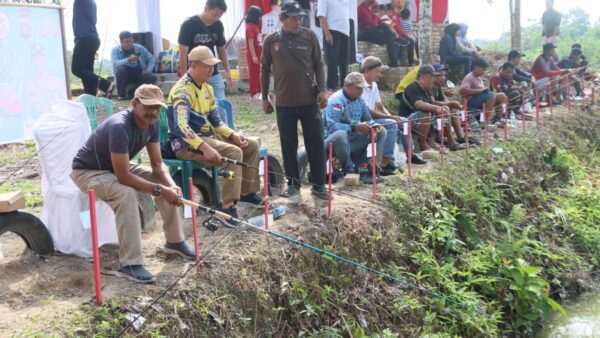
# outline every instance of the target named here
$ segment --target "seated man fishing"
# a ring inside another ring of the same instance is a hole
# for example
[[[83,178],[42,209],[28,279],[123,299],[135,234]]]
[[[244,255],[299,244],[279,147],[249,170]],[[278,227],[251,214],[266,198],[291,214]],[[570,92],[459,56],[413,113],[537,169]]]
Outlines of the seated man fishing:
[[[233,217],[238,218],[236,207],[237,202],[244,202],[256,205],[262,204],[263,199],[255,193],[260,190],[260,181],[258,167],[260,162],[258,141],[244,136],[228,127],[221,119],[218,112],[213,89],[207,82],[211,78],[213,67],[222,61],[213,56],[209,48],[205,46],[197,46],[188,54],[189,66],[188,70],[175,85],[171,90],[168,99],[169,108],[167,113],[169,126],[171,147],[177,158],[184,160],[191,160],[207,165],[222,165],[223,157],[250,165],[242,167],[238,165],[228,164],[225,169],[233,172],[233,179],[223,181],[222,188],[222,204],[220,211]],[[233,227],[239,225],[222,219],[223,226]]]
[[[138,192],[152,194],[162,219],[166,241],[164,252],[175,253],[187,258],[195,259],[194,250],[184,242],[183,222],[177,207],[180,203],[181,190],[173,181],[164,165],[160,150],[158,118],[161,106],[166,108],[162,91],[155,85],[143,84],[135,92],[131,108],[113,115],[100,124],[77,153],[73,161],[71,177],[74,183],[85,193],[94,188],[97,198],[104,201],[111,207],[115,214],[119,243],[119,266],[115,274],[137,282],[145,283],[155,281],[155,276],[143,267],[141,223],[138,207]],[[131,163],[130,159],[136,156],[145,146],[149,156],[151,168]]]

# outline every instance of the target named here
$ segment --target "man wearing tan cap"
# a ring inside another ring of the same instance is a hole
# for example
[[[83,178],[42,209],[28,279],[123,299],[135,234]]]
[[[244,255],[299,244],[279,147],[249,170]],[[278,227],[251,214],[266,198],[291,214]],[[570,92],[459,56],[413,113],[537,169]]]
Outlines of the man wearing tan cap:
[[[187,258],[195,258],[194,251],[184,241],[183,223],[177,208],[181,192],[170,176],[163,164],[159,142],[159,126],[157,121],[161,107],[165,107],[163,94],[157,86],[144,83],[135,92],[131,108],[113,115],[100,124],[76,155],[73,161],[71,177],[74,183],[85,193],[94,188],[97,198],[106,202],[114,210],[120,246],[119,253],[119,267],[115,274],[137,282],[145,283],[154,281],[156,277],[143,267],[141,227],[137,196],[138,192],[152,194],[156,205],[162,218],[166,241],[164,252],[175,253]],[[151,168],[131,163],[130,159],[136,156],[145,146],[149,156]]]
[[[215,58],[209,48],[204,46],[198,46],[191,51],[188,56],[190,66],[187,73],[183,76],[172,89],[168,98],[168,119],[171,138],[171,148],[178,158],[184,160],[191,160],[208,165],[223,165],[221,156],[249,164],[255,167],[259,165],[259,145],[257,139],[247,138],[231,129],[222,121],[218,113],[213,89],[207,82],[211,76],[213,67],[222,61]],[[238,219],[235,204],[240,201],[257,205],[262,203],[262,198],[255,193],[260,189],[259,171],[253,168],[227,164],[226,169],[234,172],[234,180],[224,180],[222,187],[222,195],[223,203],[220,210]],[[223,225],[232,227],[238,225],[222,220]]]
[[[371,141],[371,128],[376,132],[378,152],[381,152],[385,143],[387,132],[385,128],[375,123],[362,96],[364,89],[369,86],[361,73],[353,72],[346,76],[343,89],[333,94],[329,99],[328,104],[323,115],[324,124],[325,144],[332,144],[335,155],[342,165],[343,174],[360,172],[362,182],[369,184],[373,182],[372,171],[368,169],[370,164],[367,158],[367,147]]]

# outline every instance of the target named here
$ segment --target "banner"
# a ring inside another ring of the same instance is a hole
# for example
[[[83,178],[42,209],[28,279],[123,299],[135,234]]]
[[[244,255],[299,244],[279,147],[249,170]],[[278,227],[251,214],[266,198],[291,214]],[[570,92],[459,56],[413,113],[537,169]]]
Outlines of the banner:
[[[54,6],[47,6],[0,4],[0,144],[32,139],[32,128],[34,121],[44,113],[49,112],[52,105],[58,101],[68,98],[68,84],[64,43],[64,28],[62,24],[62,8]]]

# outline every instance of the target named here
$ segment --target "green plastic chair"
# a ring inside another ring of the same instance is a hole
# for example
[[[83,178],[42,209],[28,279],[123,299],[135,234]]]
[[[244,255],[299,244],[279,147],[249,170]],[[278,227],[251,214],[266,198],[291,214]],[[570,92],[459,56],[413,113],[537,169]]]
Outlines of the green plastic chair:
[[[220,207],[221,203],[220,191],[218,182],[219,176],[219,169],[213,166],[211,167],[189,160],[169,159],[163,159],[163,161],[169,168],[170,174],[173,175],[179,170],[181,170],[181,176],[182,180],[181,185],[183,194],[186,199],[190,199],[189,180],[193,175],[195,170],[206,170],[210,168],[211,173],[210,188],[213,196],[215,196],[212,207]],[[166,108],[161,108],[159,119],[160,133],[160,140],[161,144],[169,141],[169,132],[167,112]]]
[[[82,103],[85,107],[87,111],[92,131],[96,129],[98,124],[97,113],[97,107],[100,106],[104,107],[107,117],[111,116],[113,113],[113,105],[112,101],[106,98],[100,98],[87,94],[83,94],[76,100]]]

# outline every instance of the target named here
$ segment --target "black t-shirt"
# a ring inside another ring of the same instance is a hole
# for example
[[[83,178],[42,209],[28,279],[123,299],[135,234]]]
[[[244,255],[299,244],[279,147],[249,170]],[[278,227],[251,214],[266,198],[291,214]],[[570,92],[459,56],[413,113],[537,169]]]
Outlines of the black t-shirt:
[[[135,123],[133,115],[133,111],[129,109],[115,114],[110,117],[99,125],[76,155],[73,161],[72,168],[77,169],[106,170],[114,172],[111,159],[111,153],[128,154],[130,159],[134,157],[145,147],[147,143],[158,143],[160,134],[158,122],[144,129],[138,127]]]
[[[415,103],[418,101],[423,101],[432,104],[432,99],[430,95],[426,90],[421,87],[417,81],[416,81],[407,86],[403,94],[403,98],[400,104],[399,112],[401,117],[407,117],[411,114],[416,111]]]
[[[178,38],[178,43],[189,47],[188,54],[194,48],[200,45],[206,46],[211,49],[215,57],[219,57],[218,56],[215,46],[220,47],[224,46],[226,42],[224,34],[224,26],[220,20],[217,21],[210,26],[206,26],[197,15],[185,19],[181,26]],[[215,65],[213,75],[218,72],[218,65]]]

